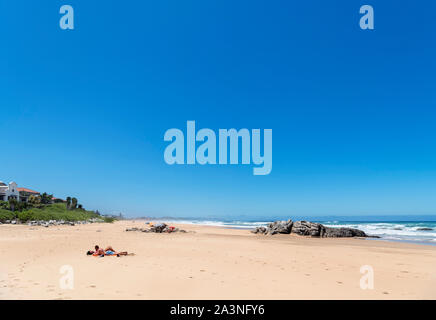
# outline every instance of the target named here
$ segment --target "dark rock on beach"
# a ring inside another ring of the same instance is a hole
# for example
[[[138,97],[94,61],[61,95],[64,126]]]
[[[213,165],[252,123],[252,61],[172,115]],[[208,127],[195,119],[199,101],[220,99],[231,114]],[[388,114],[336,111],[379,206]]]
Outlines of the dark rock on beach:
[[[420,231],[433,231],[433,228],[424,227],[422,228],[418,228],[415,230]]]
[[[291,231],[293,223],[292,220],[287,220],[289,221],[278,221],[271,223],[268,227],[269,231],[267,231],[271,234],[275,234],[279,233],[284,234],[289,234]]]
[[[150,232],[161,233],[167,228],[167,225],[164,223],[161,223],[154,225],[150,228]]]
[[[266,227],[258,227],[251,231],[252,233],[257,234],[272,235],[279,234],[288,234],[292,233],[297,234],[303,236],[307,236],[324,238],[328,237],[332,238],[347,237],[370,237],[364,232],[360,230],[352,228],[337,228],[327,227],[321,224],[307,221],[295,221],[290,220],[286,221],[276,221],[271,223]]]
[[[367,235],[362,231],[357,229],[351,228],[337,228],[325,227],[325,232],[324,237],[367,237]]]
[[[326,229],[322,224],[305,221],[296,221],[293,226],[292,229],[292,233],[298,234],[299,235],[317,237],[323,237],[326,231]]]
[[[147,233],[171,233],[175,232],[186,233],[186,231],[181,229],[169,226],[164,223],[160,223],[155,225],[150,226],[150,228],[138,228],[136,227],[128,228],[124,231],[130,232],[131,231],[135,231]]]
[[[142,231],[142,229],[134,227],[132,228],[128,228],[124,231],[130,232],[131,231]]]
[[[75,222],[63,220],[33,220],[25,222],[21,222],[17,220],[8,220],[4,221],[4,224],[25,225],[32,226],[40,226],[44,227],[59,226],[63,225],[74,226],[77,224],[104,223],[104,220],[100,218],[91,218],[91,219],[80,221],[75,221]]]
[[[272,235],[280,233],[283,234],[289,234],[291,231],[293,223],[291,219],[287,221],[276,221],[269,224],[268,227],[258,227],[255,229],[251,231],[256,234],[258,233],[263,234],[268,234]]]
[[[251,230],[252,233],[257,234],[266,234],[267,232],[267,228],[262,226],[263,227],[256,227],[255,229]]]

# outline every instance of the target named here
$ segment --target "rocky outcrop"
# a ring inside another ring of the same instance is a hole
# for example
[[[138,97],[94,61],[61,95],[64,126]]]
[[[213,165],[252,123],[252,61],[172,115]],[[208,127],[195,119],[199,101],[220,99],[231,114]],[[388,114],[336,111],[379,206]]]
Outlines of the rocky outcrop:
[[[159,223],[159,224],[154,225],[150,227],[149,232],[160,233],[164,232],[165,231],[163,230],[168,231],[168,227],[167,224],[163,223]]]
[[[325,227],[325,230],[324,237],[367,237],[367,235],[362,231],[357,229],[351,228],[337,228]]]
[[[291,234],[289,233],[297,234],[303,236],[307,236],[324,238],[328,237],[332,238],[347,237],[370,237],[360,230],[352,228],[337,228],[327,227],[321,224],[307,221],[295,221],[289,220],[287,221],[276,221],[271,223],[266,227],[258,227],[251,231],[252,233],[257,234],[271,235],[280,234]]]
[[[34,220],[21,223],[20,221],[16,220],[7,220],[2,223],[5,224],[11,224],[16,225],[21,224],[25,224],[29,226],[40,226],[45,227],[58,226],[65,225],[74,226],[78,224],[103,223],[105,221],[103,219],[97,218],[92,218],[90,219],[81,221],[77,221],[55,220]]]
[[[135,227],[131,228],[127,228],[126,231],[130,232],[131,231],[135,231],[149,233],[170,233],[175,232],[186,233],[186,231],[175,227],[169,226],[164,223],[160,223],[155,225],[150,226],[150,228],[139,228]]]
[[[263,227],[256,227],[255,229],[251,230],[252,233],[257,234],[266,234],[267,232],[267,228],[262,226]]]
[[[268,226],[269,232],[269,233],[274,234],[280,233],[281,234],[289,234],[291,231],[293,224],[292,220],[287,220],[289,221],[277,221],[272,223]]]
[[[324,235],[326,231],[326,229],[322,224],[305,221],[296,221],[293,226],[292,229],[292,233],[298,234],[299,235],[317,237],[324,237]]]
[[[266,227],[258,227],[253,230],[252,229],[252,233],[258,234],[268,234],[272,235],[277,234],[287,234],[291,233],[292,226],[293,224],[292,220],[287,220],[289,221],[276,221],[271,223]]]

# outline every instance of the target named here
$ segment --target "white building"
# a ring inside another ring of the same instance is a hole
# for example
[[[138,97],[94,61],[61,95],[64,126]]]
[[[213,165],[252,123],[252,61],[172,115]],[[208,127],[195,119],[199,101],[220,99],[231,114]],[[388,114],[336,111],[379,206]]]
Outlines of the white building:
[[[20,196],[19,191],[15,182],[10,182],[7,186],[4,182],[0,181],[0,201],[7,201],[10,199],[15,199],[18,201],[20,200]]]

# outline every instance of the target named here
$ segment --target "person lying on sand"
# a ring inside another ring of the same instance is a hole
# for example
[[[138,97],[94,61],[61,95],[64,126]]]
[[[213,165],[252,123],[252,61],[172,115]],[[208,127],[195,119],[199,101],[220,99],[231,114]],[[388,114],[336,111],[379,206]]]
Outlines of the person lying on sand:
[[[110,256],[114,255],[118,256],[118,257],[122,255],[127,256],[128,254],[129,253],[125,251],[123,252],[117,252],[110,246],[106,247],[104,250],[97,245],[95,247],[95,251],[89,251],[88,250],[87,255],[99,256],[103,257],[107,255]]]

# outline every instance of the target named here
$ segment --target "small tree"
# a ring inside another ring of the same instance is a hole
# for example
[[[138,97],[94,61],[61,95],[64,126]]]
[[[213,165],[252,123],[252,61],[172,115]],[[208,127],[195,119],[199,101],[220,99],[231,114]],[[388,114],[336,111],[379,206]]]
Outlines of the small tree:
[[[71,197],[67,197],[66,200],[66,205],[68,211],[71,207],[71,203],[72,201]]]
[[[82,204],[78,204],[78,209],[83,209],[83,208]]]
[[[10,210],[14,212],[16,207],[17,207],[18,203],[18,201],[16,199],[12,198],[11,198],[8,200],[9,204]]]
[[[9,208],[9,203],[6,201],[0,201],[0,209],[8,210]]]
[[[33,205],[39,205],[41,202],[41,198],[39,196],[31,195],[30,195],[28,199],[28,203],[32,204]]]
[[[51,204],[52,202],[53,195],[48,194],[44,192],[41,196],[41,203],[44,204]]]
[[[72,209],[76,209],[78,204],[78,199],[74,197],[72,199],[72,203],[71,205]]]

